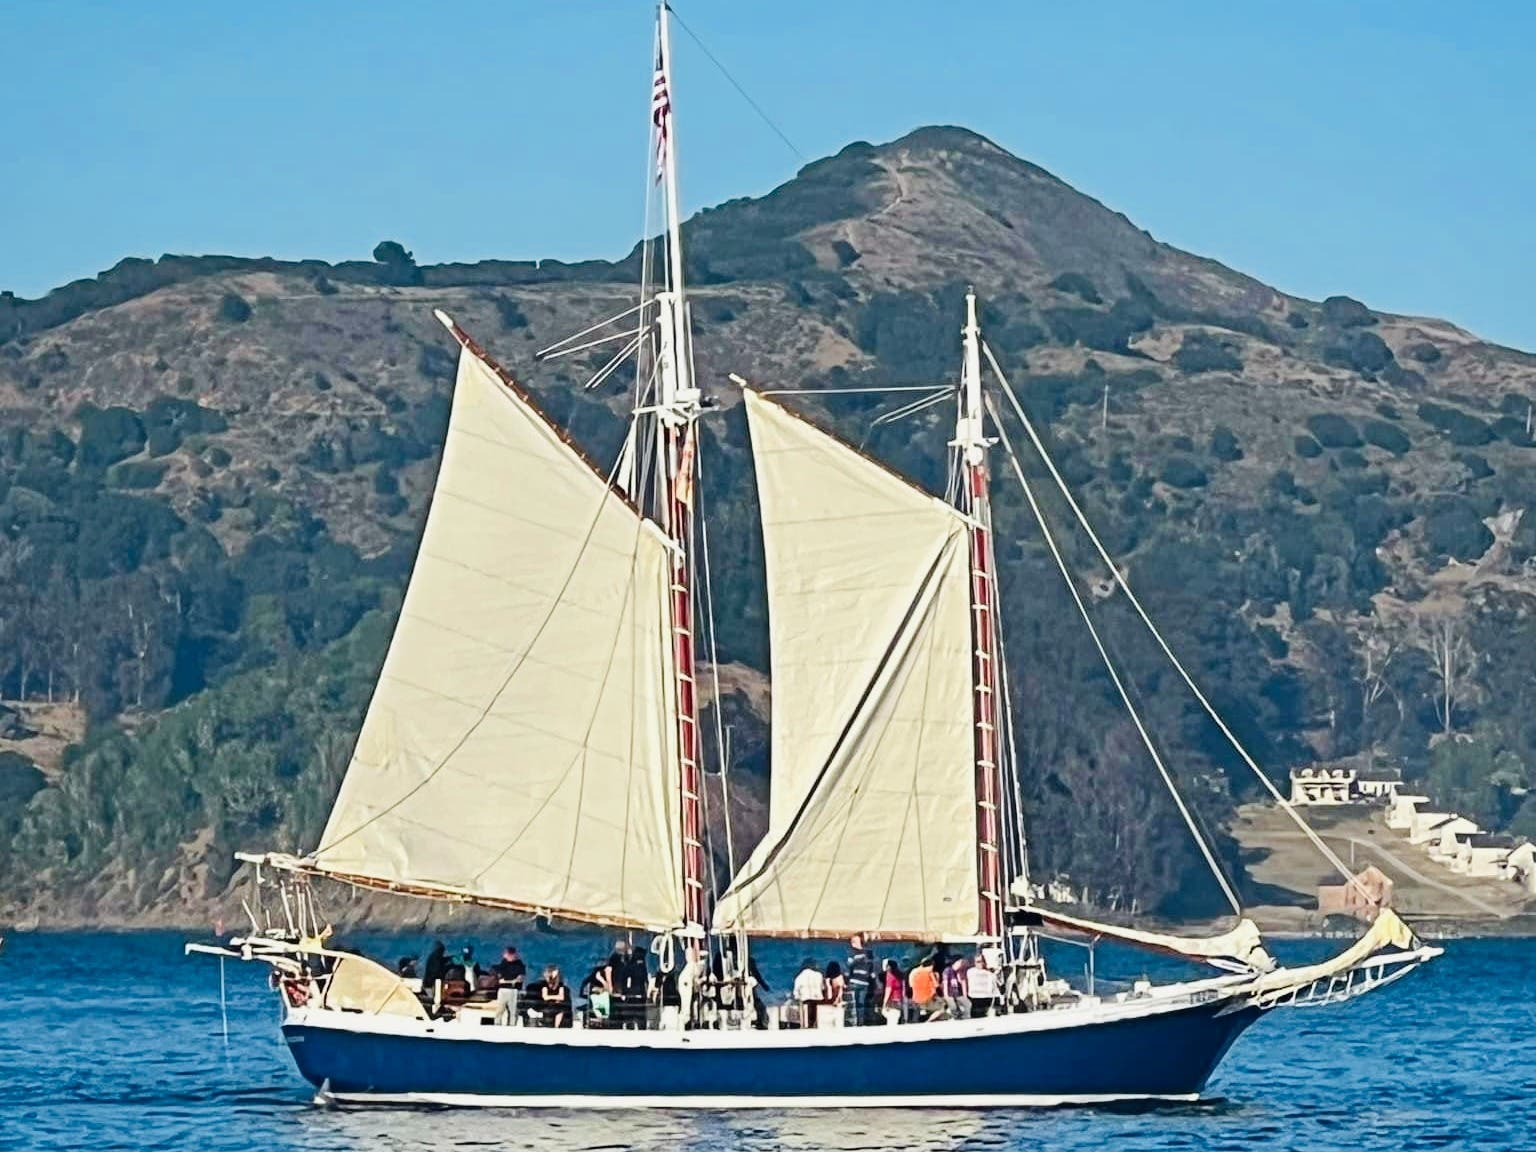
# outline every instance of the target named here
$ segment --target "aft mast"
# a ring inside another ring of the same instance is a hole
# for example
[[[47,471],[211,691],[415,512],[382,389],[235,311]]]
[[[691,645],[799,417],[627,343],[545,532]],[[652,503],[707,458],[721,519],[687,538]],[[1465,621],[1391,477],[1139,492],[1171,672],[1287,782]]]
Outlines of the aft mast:
[[[676,141],[672,116],[672,84],[668,7],[664,2],[658,6],[657,51],[652,96],[652,122],[658,180],[662,183],[667,226],[665,288],[656,294],[658,338],[657,357],[657,410],[663,466],[659,470],[663,525],[673,545],[670,603],[678,726],[678,758],[682,860],[685,917],[691,934],[708,923],[704,844],[692,582],[693,484],[700,395],[694,381],[691,324],[686,296],[678,193]],[[698,938],[690,935],[689,956],[698,955]]]
[[[955,444],[960,455],[965,506],[969,519],[975,725],[978,934],[985,938],[1001,938],[1002,928],[1003,877],[1001,863],[998,686],[995,597],[987,459],[988,442],[983,433],[983,404],[980,368],[980,337],[974,291],[967,291],[961,390]]]

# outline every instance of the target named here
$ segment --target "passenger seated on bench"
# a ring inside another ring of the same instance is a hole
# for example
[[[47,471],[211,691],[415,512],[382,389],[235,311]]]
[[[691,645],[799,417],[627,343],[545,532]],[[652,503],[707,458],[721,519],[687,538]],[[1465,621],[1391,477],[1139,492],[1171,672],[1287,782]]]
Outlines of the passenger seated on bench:
[[[608,1023],[611,1013],[611,996],[605,987],[604,982],[607,965],[606,961],[598,964],[583,980],[578,989],[579,994],[588,1001],[589,1021],[593,1026],[603,1026]]]
[[[572,1001],[570,988],[564,981],[557,966],[549,965],[544,970],[543,979],[530,990],[530,997],[539,1011],[541,1024],[546,1027],[564,1028],[572,1025]]]

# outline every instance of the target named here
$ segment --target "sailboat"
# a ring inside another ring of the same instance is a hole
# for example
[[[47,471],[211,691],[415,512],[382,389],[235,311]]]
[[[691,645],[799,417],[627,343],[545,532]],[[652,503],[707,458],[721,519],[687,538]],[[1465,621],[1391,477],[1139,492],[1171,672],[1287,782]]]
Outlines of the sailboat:
[[[193,950],[270,964],[281,1007],[281,1032],[300,1071],[327,1101],[585,1107],[998,1106],[1196,1099],[1238,1035],[1274,1008],[1344,1001],[1397,980],[1438,953],[1386,906],[1357,941],[1329,961],[1292,968],[1276,964],[1250,918],[1217,936],[1185,936],[1096,922],[1049,907],[1028,883],[990,508],[991,456],[999,445],[1037,508],[1000,416],[1007,403],[1042,453],[1045,448],[982,338],[975,295],[967,295],[957,383],[918,403],[954,403],[950,492],[930,493],[817,425],[770,391],[743,385],[764,539],[772,686],[770,810],[766,835],[719,887],[711,883],[700,690],[712,674],[699,428],[709,411],[696,378],[679,214],[668,7],[658,10],[651,138],[666,225],[644,263],[659,285],[604,335],[581,332],[562,347],[586,348],[611,337],[638,361],[630,432],[612,468],[590,461],[506,370],[449,316],[437,314],[460,348],[452,410],[429,514],[395,633],[324,832],[308,854],[244,853],[258,888],[249,931]],[[678,1008],[661,1027],[615,1028],[583,1013],[572,1028],[505,1022],[334,943],[315,891],[322,881],[647,935],[658,969],[676,982]],[[976,1016],[880,1026],[808,1027],[783,1010],[756,1028],[749,951],[761,939],[831,939],[854,935],[975,950],[996,975],[993,1008]],[[1198,977],[1111,993],[1075,987],[1047,972],[1040,941],[1051,931],[1115,941],[1205,965]]]

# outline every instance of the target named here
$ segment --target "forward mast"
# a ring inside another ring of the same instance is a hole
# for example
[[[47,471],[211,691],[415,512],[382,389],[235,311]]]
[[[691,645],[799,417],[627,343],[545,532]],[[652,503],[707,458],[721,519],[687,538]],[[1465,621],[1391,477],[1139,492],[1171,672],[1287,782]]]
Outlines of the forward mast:
[[[686,294],[678,190],[676,140],[672,116],[672,77],[667,4],[658,6],[656,66],[652,94],[653,139],[667,225],[664,288],[655,295],[657,335],[657,410],[662,468],[660,501],[663,525],[673,545],[670,603],[678,726],[677,738],[684,907],[691,956],[699,950],[697,933],[708,923],[697,688],[695,672],[695,639],[692,576],[693,505],[697,421],[701,408],[700,393],[694,381],[691,321]]]
[[[1001,938],[1004,878],[1001,857],[1001,785],[999,732],[996,591],[991,528],[987,456],[990,443],[984,435],[980,359],[980,336],[974,291],[967,291],[963,343],[963,365],[955,444],[960,457],[964,511],[968,513],[974,678],[974,720],[975,726],[978,935],[993,939]]]

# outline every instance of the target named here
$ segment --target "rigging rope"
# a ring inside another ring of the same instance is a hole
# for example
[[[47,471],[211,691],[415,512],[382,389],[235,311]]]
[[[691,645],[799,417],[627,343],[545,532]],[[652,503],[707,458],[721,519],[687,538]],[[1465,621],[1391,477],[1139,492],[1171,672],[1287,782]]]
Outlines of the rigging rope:
[[[1102,543],[1056,467],[1041,438],[1027,415],[988,345],[983,341],[982,349],[1013,410],[1056,485],[1115,581],[1164,655],[1239,757],[1308,839],[1339,873],[1373,905],[1377,902],[1339,857],[1306,822],[1263,771],[1222,718],[1177,657],[1130,587],[1127,580]]]
[[[1140,714],[1107,651],[1055,539],[1042,509],[1015,453],[995,406],[989,396],[987,403],[1006,455],[1021,486],[1041,532],[1115,688],[1133,723],[1200,851],[1235,915],[1242,916],[1241,904],[1187,805],[1142,720]]]
[[[809,163],[808,158],[794,144],[787,135],[767,114],[747,92],[744,88],[713,54],[700,38],[681,17],[672,5],[668,3],[667,7],[676,21],[751,108],[803,164]]]
[[[1018,765],[1018,756],[1006,649],[1002,629],[998,627],[995,639],[1003,713],[1003,722],[1001,727],[1000,762],[1009,765],[1004,777],[1006,784],[1006,803],[1003,808],[1007,837],[1007,848],[1013,857],[1009,887],[1014,883],[1022,883],[1027,894],[1029,885],[1028,864],[1028,839],[1025,826],[1025,807]],[[994,603],[1001,604],[1001,598],[994,574]],[[995,553],[991,558],[991,571],[995,574],[998,570]],[[989,544],[996,543],[994,534],[989,536]]]

